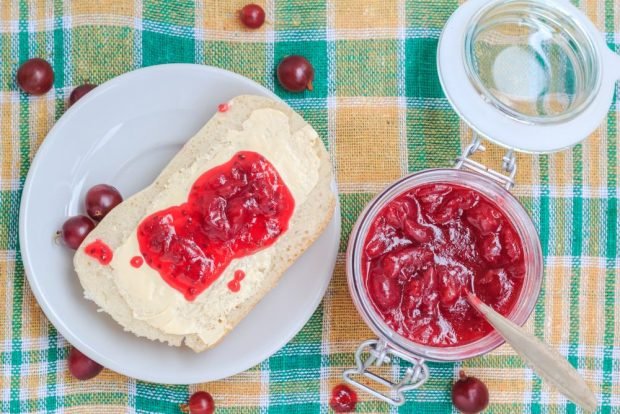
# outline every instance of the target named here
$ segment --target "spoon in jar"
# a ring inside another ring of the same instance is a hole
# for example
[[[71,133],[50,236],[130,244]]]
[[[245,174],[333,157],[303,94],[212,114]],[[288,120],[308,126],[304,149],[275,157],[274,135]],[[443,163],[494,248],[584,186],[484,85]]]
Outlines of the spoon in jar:
[[[553,385],[570,400],[579,405],[584,409],[591,412],[596,410],[597,404],[597,399],[584,380],[572,365],[556,351],[521,327],[504,317],[483,302],[473,293],[466,291],[466,297],[469,303],[484,317],[517,353],[534,371],[542,379]]]

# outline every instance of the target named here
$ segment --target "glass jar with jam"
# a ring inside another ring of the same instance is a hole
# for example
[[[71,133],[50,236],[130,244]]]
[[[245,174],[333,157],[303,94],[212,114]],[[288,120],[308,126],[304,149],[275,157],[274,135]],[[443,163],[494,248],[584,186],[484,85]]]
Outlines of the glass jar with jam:
[[[543,279],[543,258],[537,231],[526,210],[510,192],[516,172],[515,152],[548,153],[568,148],[582,141],[601,123],[611,105],[616,81],[620,78],[620,58],[607,48],[604,38],[581,12],[565,0],[469,0],[452,15],[443,30],[438,47],[438,68],[441,84],[451,105],[474,131],[474,140],[457,160],[456,168],[426,170],[409,175],[388,186],[367,205],[353,228],[347,249],[346,268],[349,289],[355,305],[365,322],[378,337],[361,343],[356,353],[356,367],[343,372],[345,381],[394,405],[405,403],[404,392],[421,387],[430,375],[425,361],[452,362],[483,355],[504,343],[503,339],[466,300],[466,292],[473,292],[486,304],[519,325],[524,324],[536,305]],[[508,149],[500,172],[471,159],[476,152],[484,150],[483,137]],[[397,382],[381,376],[370,367],[389,364],[394,356],[411,363]]]

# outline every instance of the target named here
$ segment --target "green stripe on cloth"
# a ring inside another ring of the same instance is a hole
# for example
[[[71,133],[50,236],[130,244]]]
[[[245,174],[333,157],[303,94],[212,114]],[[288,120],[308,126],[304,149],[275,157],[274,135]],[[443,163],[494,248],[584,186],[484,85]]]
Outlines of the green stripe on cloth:
[[[602,385],[602,413],[612,413],[611,401],[614,365],[615,322],[618,315],[613,313],[616,302],[615,289],[617,278],[618,239],[620,235],[620,223],[618,215],[618,182],[617,177],[618,157],[616,141],[610,139],[607,151],[607,157],[608,171],[607,184],[609,191],[607,202],[607,215],[606,219],[607,235],[605,244],[606,256],[605,289],[606,294],[604,303],[605,309],[605,321],[603,358],[602,365],[603,372]],[[608,116],[607,131],[609,137],[618,136],[617,114],[613,112]]]
[[[20,389],[22,355],[21,352],[22,342],[21,338],[22,334],[22,309],[24,282],[24,273],[18,246],[8,246],[15,247],[17,260],[12,285],[12,317],[10,370],[11,374],[10,385],[10,412],[18,412],[22,411]],[[19,131],[20,167],[20,186],[22,185],[28,170],[29,164],[30,144],[28,122],[29,108],[27,104],[29,99],[23,94],[19,95],[20,106],[19,119],[20,126]],[[25,1],[19,1],[19,63],[29,59],[29,38],[27,28],[28,9]],[[7,240],[16,239],[16,235],[14,232],[17,228],[14,215],[8,215],[10,234]],[[15,194],[11,191],[11,206],[15,211]],[[9,212],[3,209],[2,213],[5,217]]]
[[[567,359],[572,365],[578,368],[580,367],[579,359],[577,355],[577,345],[579,341],[579,324],[581,268],[582,242],[583,205],[582,200],[582,191],[583,179],[582,174],[583,170],[582,163],[582,146],[578,145],[572,150],[573,156],[573,181],[572,218],[570,225],[572,229],[571,251],[572,259],[570,289],[570,310],[569,314],[570,320],[569,339],[569,343]],[[574,413],[576,408],[574,404],[569,402],[567,406],[567,413]]]
[[[604,303],[605,309],[605,322],[602,369],[603,371],[601,388],[602,394],[602,406],[601,413],[606,414],[612,413],[611,401],[614,366],[614,352],[616,315],[614,311],[616,301],[615,292],[615,286],[617,279],[618,238],[620,237],[620,223],[618,215],[618,182],[617,178],[618,164],[618,152],[617,141],[612,138],[618,136],[617,112],[611,111],[608,117],[607,124],[608,147],[607,152],[607,186],[609,190],[607,197],[607,215],[606,219],[607,237],[605,245],[606,255],[605,290],[606,294]],[[613,36],[615,21],[615,11],[618,5],[612,0],[605,0],[605,29],[608,34],[608,43],[617,53],[618,47],[613,42]],[[618,100],[617,89],[614,98],[614,104]]]

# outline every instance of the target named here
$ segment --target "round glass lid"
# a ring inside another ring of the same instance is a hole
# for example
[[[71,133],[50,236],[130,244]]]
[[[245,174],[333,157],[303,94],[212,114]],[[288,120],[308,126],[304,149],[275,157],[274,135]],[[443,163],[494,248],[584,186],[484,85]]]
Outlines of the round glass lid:
[[[605,38],[588,18],[568,0],[467,0],[447,20],[439,40],[437,58],[438,75],[447,100],[460,117],[480,136],[510,149],[535,153],[546,153],[566,149],[584,140],[598,127],[608,113],[620,74],[620,57],[609,49]]]
[[[464,62],[470,82],[486,101],[511,117],[523,122],[538,123],[553,123],[573,118],[589,105],[600,87],[599,58],[596,47],[587,32],[574,20],[553,4],[534,0],[506,0],[484,9],[472,19],[465,36]]]

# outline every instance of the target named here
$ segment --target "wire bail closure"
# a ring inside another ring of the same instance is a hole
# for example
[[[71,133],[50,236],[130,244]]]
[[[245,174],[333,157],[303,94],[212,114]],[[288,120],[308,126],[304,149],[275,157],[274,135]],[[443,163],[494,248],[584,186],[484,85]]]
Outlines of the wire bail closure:
[[[402,406],[405,402],[404,392],[421,387],[429,379],[429,370],[423,359],[409,356],[388,346],[387,342],[376,339],[372,339],[364,342],[359,346],[355,354],[356,368],[349,369],[343,372],[343,377],[346,382],[369,393],[377,398],[394,406]],[[373,365],[379,367],[384,364],[390,364],[393,360],[391,356],[397,357],[412,364],[407,367],[403,376],[398,382],[393,382],[370,371],[369,368]],[[358,381],[353,378],[354,375],[362,375],[371,380],[388,388],[389,393],[382,393],[374,388]],[[365,353],[370,354],[365,360],[361,357]],[[396,394],[395,398],[389,395]]]
[[[477,152],[484,152],[486,149],[482,142],[482,138],[474,132],[474,140],[465,149],[461,155],[456,159],[455,169],[468,170],[473,171],[483,175],[497,182],[509,191],[515,186],[516,166],[516,155],[513,149],[509,149],[502,159],[502,169],[506,174],[494,170],[470,158]]]

